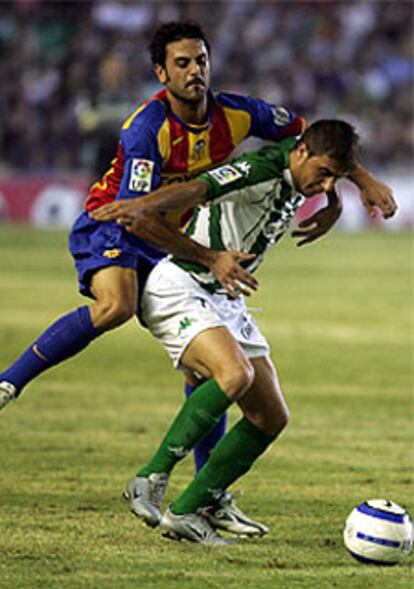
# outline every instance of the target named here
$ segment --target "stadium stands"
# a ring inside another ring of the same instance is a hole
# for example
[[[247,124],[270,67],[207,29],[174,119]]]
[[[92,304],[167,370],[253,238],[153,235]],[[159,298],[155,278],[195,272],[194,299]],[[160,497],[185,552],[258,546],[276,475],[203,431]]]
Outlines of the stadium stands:
[[[370,145],[368,165],[387,166],[389,162],[406,164],[412,159],[411,86],[414,75],[411,35],[413,5],[411,1],[387,2],[304,2],[220,1],[211,11],[211,2],[143,2],[112,0],[89,2],[49,2],[30,0],[23,2],[0,2],[0,75],[4,82],[0,86],[0,167],[40,172],[67,169],[99,172],[106,166],[119,123],[137,102],[151,95],[156,88],[145,46],[153,30],[162,20],[195,18],[203,24],[213,47],[213,87],[260,96],[290,105],[310,119],[324,115],[345,116],[355,121]]]

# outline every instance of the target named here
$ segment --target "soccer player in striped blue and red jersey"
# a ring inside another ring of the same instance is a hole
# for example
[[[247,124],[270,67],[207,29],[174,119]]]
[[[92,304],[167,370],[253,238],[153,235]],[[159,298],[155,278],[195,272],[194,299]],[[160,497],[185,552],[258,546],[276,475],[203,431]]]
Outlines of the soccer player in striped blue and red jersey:
[[[200,27],[194,23],[167,23],[158,29],[150,45],[150,51],[155,72],[164,89],[140,106],[126,121],[122,129],[117,153],[109,170],[99,182],[93,185],[86,201],[85,211],[75,223],[70,236],[70,247],[79,276],[80,291],[93,299],[92,303],[81,307],[57,320],[7,369],[0,374],[0,409],[18,396],[26,384],[49,368],[78,353],[101,334],[126,322],[137,312],[138,291],[152,267],[164,256],[166,251],[208,267],[227,290],[231,290],[237,279],[254,289],[257,281],[237,263],[244,256],[238,252],[213,252],[193,242],[190,247],[177,229],[192,213],[184,212],[164,226],[163,232],[151,234],[151,224],[148,220],[148,241],[135,237],[115,222],[100,222],[91,218],[90,212],[116,199],[131,199],[147,194],[162,184],[187,180],[227,159],[237,145],[250,136],[272,141],[300,134],[303,128],[303,119],[282,106],[276,107],[258,99],[224,93],[214,93],[209,89],[210,77],[209,44]],[[358,168],[353,178],[360,187],[362,200],[369,211],[377,204],[385,217],[395,213],[396,206],[389,189],[369,175],[363,168]],[[302,231],[305,241],[311,241],[329,230],[340,214],[334,206],[328,206],[309,219]],[[197,451],[197,468],[205,462],[212,446],[225,429],[222,421]],[[194,390],[188,384],[187,394]]]

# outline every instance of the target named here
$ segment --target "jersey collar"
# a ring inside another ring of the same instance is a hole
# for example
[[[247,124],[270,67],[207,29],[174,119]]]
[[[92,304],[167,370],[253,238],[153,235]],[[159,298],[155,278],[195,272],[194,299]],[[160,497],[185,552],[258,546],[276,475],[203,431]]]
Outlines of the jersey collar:
[[[186,123],[179,118],[174,112],[171,107],[171,105],[166,94],[161,98],[166,108],[168,113],[172,119],[179,123],[183,128],[192,133],[197,134],[201,133],[210,127],[212,107],[215,100],[213,92],[209,88],[207,99],[208,102],[207,107],[208,110],[207,115],[207,120],[205,124],[199,125],[191,125]]]

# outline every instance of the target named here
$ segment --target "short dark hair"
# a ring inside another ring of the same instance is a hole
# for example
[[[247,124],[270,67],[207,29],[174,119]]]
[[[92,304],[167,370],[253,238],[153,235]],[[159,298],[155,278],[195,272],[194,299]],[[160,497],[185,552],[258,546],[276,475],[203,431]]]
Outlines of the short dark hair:
[[[166,48],[169,43],[185,39],[195,39],[203,41],[206,47],[208,54],[210,54],[210,46],[200,25],[194,21],[187,21],[183,22],[170,22],[162,24],[155,33],[148,47],[153,65],[160,65],[165,68],[166,54]]]
[[[344,171],[348,171],[356,166],[359,150],[359,137],[354,127],[350,124],[344,121],[335,119],[323,119],[315,122],[308,127],[299,141],[305,143],[310,155],[327,155],[340,164]]]

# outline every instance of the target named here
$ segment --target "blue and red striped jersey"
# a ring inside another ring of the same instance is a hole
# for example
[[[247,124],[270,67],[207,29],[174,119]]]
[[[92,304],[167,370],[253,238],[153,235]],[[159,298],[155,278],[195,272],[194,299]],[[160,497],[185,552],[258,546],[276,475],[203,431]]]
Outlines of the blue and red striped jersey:
[[[271,105],[259,99],[233,94],[208,92],[208,116],[204,125],[187,125],[172,112],[166,90],[162,90],[138,107],[125,122],[122,128],[116,156],[102,179],[91,187],[85,206],[86,210],[90,211],[116,199],[133,198],[147,193],[166,183],[186,181],[225,161],[242,141],[250,136],[268,140],[279,140],[286,137],[298,135],[303,131],[304,120],[284,107]],[[169,219],[179,225],[185,222],[187,216],[182,213],[169,215]]]

